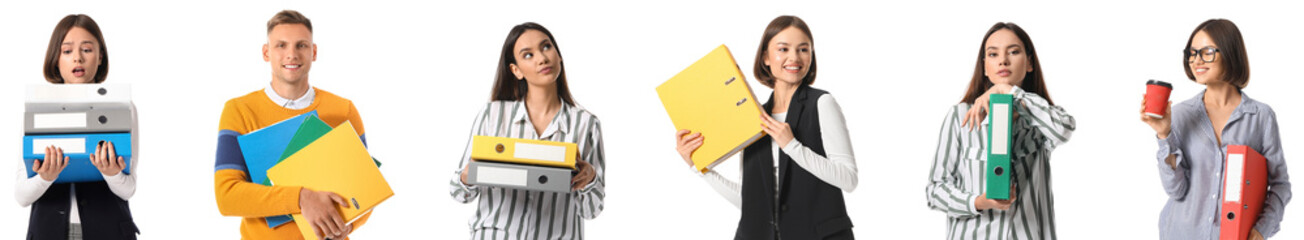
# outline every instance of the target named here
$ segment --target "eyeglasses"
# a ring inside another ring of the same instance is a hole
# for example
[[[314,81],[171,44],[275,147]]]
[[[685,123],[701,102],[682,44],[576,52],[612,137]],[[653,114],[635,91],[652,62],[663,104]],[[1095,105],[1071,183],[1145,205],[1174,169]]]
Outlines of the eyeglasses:
[[[1206,47],[1198,49],[1193,49],[1189,48],[1184,51],[1184,55],[1188,60],[1188,62],[1194,63],[1195,61],[1194,57],[1198,55],[1200,60],[1206,63],[1210,63],[1215,61],[1217,54],[1220,50],[1215,47]]]

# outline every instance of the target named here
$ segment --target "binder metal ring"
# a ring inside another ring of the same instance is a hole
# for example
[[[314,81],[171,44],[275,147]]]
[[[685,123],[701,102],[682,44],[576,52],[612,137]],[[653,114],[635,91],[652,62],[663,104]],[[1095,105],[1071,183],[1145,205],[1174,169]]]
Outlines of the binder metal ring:
[[[496,145],[495,150],[498,153],[503,153],[505,150],[505,148],[503,144],[500,143]]]

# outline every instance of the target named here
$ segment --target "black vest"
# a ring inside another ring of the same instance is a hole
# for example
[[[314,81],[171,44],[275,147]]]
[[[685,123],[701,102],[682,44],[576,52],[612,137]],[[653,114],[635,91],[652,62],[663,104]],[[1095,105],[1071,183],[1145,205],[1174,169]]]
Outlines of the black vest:
[[[71,206],[71,192],[75,191],[84,239],[89,240],[106,239],[127,239],[134,240],[138,231],[131,215],[128,203],[111,192],[106,182],[70,183],[53,184],[31,207],[27,239],[34,240],[54,239],[65,240],[68,236],[70,218],[69,213]]]
[[[735,238],[741,240],[770,239],[796,240],[817,239],[854,239],[851,221],[847,214],[841,189],[819,179],[798,165],[785,153],[778,157],[781,189],[777,204],[775,200],[775,170],[771,151],[772,137],[766,136],[744,149],[742,158],[743,173],[741,217]],[[785,122],[789,124],[796,140],[820,155],[827,156],[823,147],[818,114],[817,99],[828,92],[803,85],[795,91],[791,100]],[[768,115],[773,105],[773,93],[763,108]]]

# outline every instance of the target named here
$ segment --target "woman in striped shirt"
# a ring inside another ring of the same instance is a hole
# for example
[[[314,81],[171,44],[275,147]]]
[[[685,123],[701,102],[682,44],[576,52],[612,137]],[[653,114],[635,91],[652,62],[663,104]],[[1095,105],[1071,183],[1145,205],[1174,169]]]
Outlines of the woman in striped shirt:
[[[605,157],[599,119],[576,104],[568,90],[562,57],[551,33],[541,25],[527,22],[516,26],[510,31],[503,46],[491,101],[476,117],[470,134],[576,143],[579,149],[575,176],[571,180],[571,192],[565,193],[535,191],[485,186],[468,185],[466,167],[470,161],[471,145],[469,140],[463,156],[450,182],[450,193],[455,200],[465,204],[478,199],[478,211],[469,222],[471,239],[583,239],[583,220],[595,218],[603,210]]]
[[[997,23],[987,31],[980,48],[973,76],[962,101],[949,109],[942,125],[926,192],[929,208],[947,213],[948,239],[1056,239],[1054,212],[1049,163],[1051,151],[1068,140],[1076,125],[1073,117],[1052,102],[1047,92],[1034,46],[1026,32],[1013,23]],[[1014,96],[1011,163],[1013,170],[1011,197],[1007,200],[987,199],[985,192],[986,143],[988,123],[984,122],[990,94],[1009,94]]]
[[[1290,201],[1292,194],[1275,112],[1269,105],[1251,98],[1243,90],[1249,82],[1249,64],[1242,35],[1234,23],[1225,19],[1211,19],[1199,25],[1190,35],[1184,54],[1184,70],[1190,80],[1207,87],[1198,94],[1176,105],[1170,102],[1166,117],[1156,118],[1141,113],[1141,119],[1155,131],[1158,150],[1155,156],[1162,185],[1169,197],[1159,217],[1159,239],[1219,239],[1222,212],[1223,165],[1227,158],[1227,145],[1246,145],[1266,158],[1269,189],[1262,203],[1262,209],[1249,234],[1248,239],[1261,239],[1274,236],[1280,229],[1286,204]]]

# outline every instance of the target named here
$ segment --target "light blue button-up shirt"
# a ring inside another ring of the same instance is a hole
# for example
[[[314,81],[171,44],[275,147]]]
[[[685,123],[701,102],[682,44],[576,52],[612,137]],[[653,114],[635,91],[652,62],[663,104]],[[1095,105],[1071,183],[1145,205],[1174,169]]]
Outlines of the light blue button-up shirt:
[[[1262,213],[1254,226],[1264,237],[1271,237],[1279,230],[1285,207],[1292,195],[1275,113],[1268,105],[1254,100],[1243,93],[1241,102],[1232,113],[1223,129],[1222,144],[1218,142],[1203,101],[1204,90],[1195,97],[1173,106],[1171,131],[1168,138],[1158,140],[1159,149],[1156,156],[1162,185],[1169,198],[1161,214],[1159,225],[1161,239],[1217,239],[1219,234],[1222,180],[1227,145],[1245,145],[1262,154],[1267,159],[1269,186]],[[1164,160],[1170,155],[1175,155],[1176,168],[1170,167]]]

